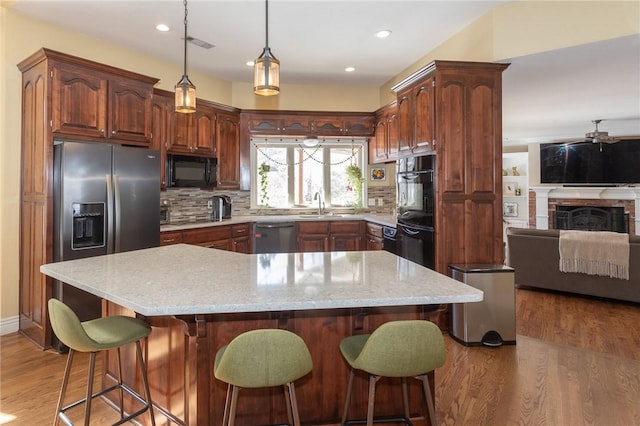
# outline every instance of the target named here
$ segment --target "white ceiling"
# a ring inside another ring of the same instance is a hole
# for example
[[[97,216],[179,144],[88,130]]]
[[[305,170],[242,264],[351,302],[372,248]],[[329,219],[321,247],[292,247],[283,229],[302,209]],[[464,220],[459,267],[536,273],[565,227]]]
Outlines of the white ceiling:
[[[281,62],[281,84],[381,85],[495,6],[506,1],[352,0],[270,0],[269,5],[269,44],[273,53]],[[610,135],[640,135],[640,34],[627,37],[507,60],[511,65],[504,73],[503,98],[503,133],[506,145],[580,137],[594,128],[590,120],[603,119],[599,130],[609,131]],[[184,9],[181,0],[155,0],[101,1],[18,0],[12,7],[15,11],[106,41],[121,45],[176,64],[182,64],[182,46]],[[215,45],[210,51],[188,44],[188,67],[228,81],[250,82],[254,71],[244,63],[259,56],[265,43],[265,5],[263,0],[190,0],[189,5],[189,35]],[[377,39],[372,35],[380,29],[389,29],[394,32],[388,39]],[[154,26],[163,22],[172,28],[168,33],[156,32]],[[346,66],[356,67],[355,73],[344,73]]]

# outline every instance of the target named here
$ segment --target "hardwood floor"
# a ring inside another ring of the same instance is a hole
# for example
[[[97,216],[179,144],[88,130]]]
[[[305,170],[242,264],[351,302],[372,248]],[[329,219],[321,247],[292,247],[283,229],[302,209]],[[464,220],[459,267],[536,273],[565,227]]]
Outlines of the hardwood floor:
[[[520,289],[516,293],[517,309],[517,345],[495,348],[462,346],[446,335],[447,363],[436,371],[436,401],[437,417],[441,425],[536,425],[563,426],[584,425],[621,426],[640,425],[640,307],[635,305]],[[13,334],[0,337],[0,425],[51,425],[66,356],[50,351],[40,351],[22,336]],[[96,403],[93,425],[106,425],[116,420],[117,414],[105,404]],[[86,369],[78,368],[70,383],[70,398],[82,395]],[[79,355],[75,361],[80,365],[87,365],[88,357]]]

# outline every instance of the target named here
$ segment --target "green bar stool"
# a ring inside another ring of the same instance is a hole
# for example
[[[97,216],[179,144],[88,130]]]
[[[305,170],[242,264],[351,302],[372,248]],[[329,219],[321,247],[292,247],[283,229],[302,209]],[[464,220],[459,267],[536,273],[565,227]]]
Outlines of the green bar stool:
[[[80,322],[77,316],[67,305],[56,299],[50,299],[48,303],[49,315],[53,331],[61,342],[69,347],[69,351],[55,416],[54,425],[58,425],[60,418],[66,425],[73,425],[65,412],[85,402],[84,425],[88,426],[90,422],[91,403],[92,399],[117,389],[120,393],[120,421],[116,422],[113,426],[123,424],[149,410],[151,424],[155,426],[155,422],[145,364],[142,354],[140,340],[148,336],[152,330],[146,322],[139,319],[123,316],[111,316],[84,322]],[[90,360],[86,397],[63,407],[65,395],[75,352],[90,352]],[[117,349],[118,383],[97,393],[93,394],[93,383],[96,352],[111,349]],[[146,396],[146,401],[132,389],[122,382],[120,351],[120,346],[136,342],[137,356],[141,370]],[[125,417],[123,407],[123,391],[125,391],[138,401],[143,404],[143,408]]]
[[[238,393],[241,388],[253,388],[270,387],[283,385],[285,394],[289,424],[300,426],[299,413],[295,393],[294,381],[308,374],[313,369],[313,363],[308,349],[304,341],[297,335],[288,331],[279,329],[262,329],[245,332],[237,336],[227,345],[220,348],[216,354],[214,368],[214,376],[228,385],[222,426],[233,426],[235,421]]]
[[[411,426],[406,378],[413,377],[422,381],[425,399],[428,408],[431,425],[436,425],[436,417],[427,374],[444,364],[446,355],[443,336],[439,328],[432,322],[421,320],[408,320],[406,321],[393,321],[383,324],[370,334],[356,335],[343,339],[340,344],[340,349],[344,358],[351,367],[342,421],[342,425],[353,423],[366,423],[362,420],[347,420],[353,380],[355,370],[361,370],[369,374],[369,392],[366,425],[371,426],[374,421],[375,385],[381,377],[390,377],[401,378],[404,410],[404,417],[378,419],[387,422],[401,422]]]

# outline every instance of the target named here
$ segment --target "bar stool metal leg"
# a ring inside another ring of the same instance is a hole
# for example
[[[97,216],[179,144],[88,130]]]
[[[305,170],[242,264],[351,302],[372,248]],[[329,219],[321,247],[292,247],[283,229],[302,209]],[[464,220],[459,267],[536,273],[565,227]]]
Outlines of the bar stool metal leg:
[[[117,365],[118,383],[120,387],[119,390],[119,401],[120,419],[124,419],[124,398],[122,386],[122,372],[121,355],[120,348],[116,348],[117,358]]]
[[[136,343],[136,348],[138,360],[141,369],[143,384],[145,390],[148,407],[152,426],[155,426],[155,415],[154,415],[150,389],[148,378],[146,365],[142,352],[141,343],[139,339]]]
[[[95,369],[95,363],[96,353],[91,351],[90,355],[90,359],[89,374],[88,378],[86,395],[85,408],[85,417],[84,422],[85,426],[90,426],[90,417],[93,385]]]
[[[434,405],[429,384],[428,376],[426,374],[416,377],[416,378],[422,381],[426,400],[429,413],[430,421],[430,425],[436,425],[436,418]]]
[[[406,419],[410,419],[410,414],[408,398],[408,391],[406,378],[403,377],[401,380],[402,382],[402,393],[404,409],[404,414]]]
[[[341,421],[341,425],[344,426],[346,425],[350,403],[350,399],[352,390],[352,386],[354,377],[354,373],[353,369],[352,369],[349,376],[346,395],[345,402],[345,404],[343,412],[343,416]]]
[[[67,387],[70,375],[71,366],[73,361],[74,353],[73,349],[70,349],[68,355],[62,383],[53,424],[55,426],[59,426],[60,415],[63,405]]]
[[[289,408],[288,411],[293,413],[293,426],[300,426],[300,421],[295,390],[295,386],[293,382],[290,382],[285,385],[285,388],[288,388],[288,392],[289,400],[287,404]],[[291,421],[291,418],[288,419]]]

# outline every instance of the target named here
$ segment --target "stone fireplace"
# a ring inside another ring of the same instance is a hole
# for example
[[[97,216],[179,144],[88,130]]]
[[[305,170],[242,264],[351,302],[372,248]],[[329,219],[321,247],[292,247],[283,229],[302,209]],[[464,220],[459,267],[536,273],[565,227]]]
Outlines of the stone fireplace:
[[[640,188],[628,187],[563,187],[542,186],[530,188],[529,197],[529,227],[539,229],[574,229],[597,230],[609,230],[639,235],[640,227],[640,218],[636,218],[636,211],[640,211]]]

